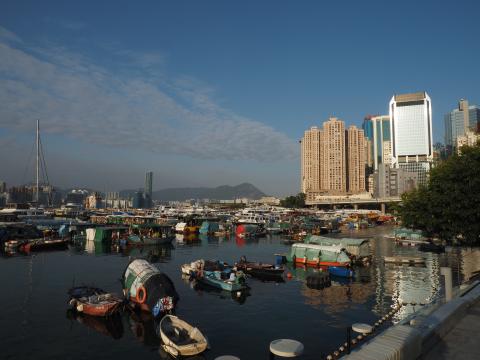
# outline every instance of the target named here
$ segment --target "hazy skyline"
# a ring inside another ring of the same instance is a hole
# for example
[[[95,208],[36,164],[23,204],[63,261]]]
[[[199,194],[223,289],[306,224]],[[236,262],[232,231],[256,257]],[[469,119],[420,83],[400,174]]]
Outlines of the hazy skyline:
[[[443,115],[455,107],[459,98],[467,98],[472,105],[479,102],[478,40],[480,31],[475,17],[479,6],[473,1],[462,1],[449,4],[403,2],[401,7],[392,2],[340,2],[335,4],[280,2],[274,1],[230,3],[221,1],[189,2],[145,2],[141,5],[119,1],[68,3],[60,1],[5,1],[0,6],[0,179],[12,184],[28,182],[33,176],[31,153],[36,119],[40,119],[44,147],[51,182],[61,187],[88,187],[106,191],[142,187],[146,170],[154,171],[154,190],[170,187],[234,185],[249,181],[267,194],[284,195],[299,192],[299,140],[306,129],[322,124],[331,114],[359,127],[366,114],[388,114],[388,102],[394,93],[427,91],[432,98],[434,140],[443,142]]]

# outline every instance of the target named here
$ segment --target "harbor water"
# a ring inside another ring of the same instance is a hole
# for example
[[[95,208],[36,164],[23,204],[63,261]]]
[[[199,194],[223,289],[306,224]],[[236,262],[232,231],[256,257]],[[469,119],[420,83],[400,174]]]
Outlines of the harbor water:
[[[33,255],[18,255],[0,258],[0,280],[3,292],[0,302],[0,337],[2,341],[1,359],[80,359],[91,358],[114,359],[169,359],[161,349],[157,322],[149,314],[126,312],[119,317],[107,321],[94,318],[76,316],[67,311],[67,290],[74,285],[94,285],[110,292],[121,294],[121,275],[132,258],[146,258],[172,279],[180,296],[176,312],[178,316],[201,329],[209,340],[211,349],[196,358],[209,359],[228,354],[244,359],[267,359],[269,344],[273,339],[290,338],[302,342],[305,347],[304,359],[318,359],[332,352],[346,340],[346,327],[358,322],[372,324],[388,312],[397,301],[413,304],[402,307],[391,321],[397,322],[426,303],[443,294],[440,266],[452,267],[454,283],[458,284],[469,279],[480,267],[480,249],[448,248],[444,254],[420,253],[415,247],[402,247],[384,236],[392,231],[392,227],[382,226],[375,228],[343,232],[338,236],[371,238],[372,263],[368,266],[356,269],[355,279],[333,278],[330,288],[316,289],[307,287],[306,276],[316,270],[289,266],[287,270],[292,276],[279,283],[248,279],[249,291],[241,296],[204,287],[181,277],[180,265],[199,259],[217,259],[232,263],[239,260],[242,255],[251,261],[274,262],[276,253],[287,253],[290,248],[280,234],[249,240],[233,237],[223,238],[190,238],[179,236],[171,245],[124,249],[107,246],[96,246],[92,243],[71,245],[68,250],[37,253]],[[394,255],[422,256],[427,259],[424,266],[384,264],[383,257]]]

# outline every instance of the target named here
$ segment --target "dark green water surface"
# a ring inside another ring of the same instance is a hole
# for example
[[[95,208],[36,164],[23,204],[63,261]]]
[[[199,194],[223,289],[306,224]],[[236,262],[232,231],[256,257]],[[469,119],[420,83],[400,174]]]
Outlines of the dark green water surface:
[[[440,266],[452,266],[455,283],[467,280],[480,265],[480,251],[467,249],[450,249],[444,254],[419,253],[428,260],[423,268],[383,264],[383,256],[400,255],[419,255],[416,249],[397,246],[392,240],[383,237],[392,228],[378,227],[370,229],[340,234],[342,236],[371,238],[373,262],[369,267],[358,269],[355,280],[332,279],[332,286],[321,290],[307,288],[304,278],[314,269],[289,268],[292,278],[279,283],[249,279],[249,295],[239,298],[229,293],[201,288],[182,278],[180,268],[181,264],[198,259],[218,259],[233,263],[243,255],[254,261],[274,262],[274,253],[288,253],[290,246],[284,244],[281,235],[254,240],[202,238],[195,241],[178,238],[171,247],[153,247],[118,251],[109,247],[95,248],[92,243],[85,246],[71,246],[68,250],[0,258],[0,282],[3,294],[0,298],[0,319],[1,359],[8,359],[151,359],[168,358],[160,349],[160,340],[156,332],[157,323],[148,314],[126,313],[113,321],[107,322],[93,318],[77,317],[67,313],[67,290],[74,284],[92,284],[111,292],[121,293],[120,278],[130,259],[144,257],[153,262],[172,279],[180,296],[176,314],[201,329],[211,342],[211,349],[198,358],[210,359],[228,354],[244,359],[268,359],[269,341],[281,338],[291,338],[301,341],[305,347],[304,359],[317,359],[335,350],[345,339],[347,326],[357,322],[373,323],[390,310],[394,301],[424,302],[442,294]],[[413,306],[405,306],[392,320],[396,322],[414,310]]]

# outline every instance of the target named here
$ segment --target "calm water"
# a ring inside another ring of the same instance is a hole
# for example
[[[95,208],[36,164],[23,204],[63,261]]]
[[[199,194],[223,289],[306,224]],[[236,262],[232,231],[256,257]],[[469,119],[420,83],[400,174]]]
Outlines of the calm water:
[[[120,360],[135,357],[146,359],[169,358],[158,349],[160,341],[155,330],[157,324],[146,314],[124,314],[121,318],[108,322],[89,318],[75,317],[67,314],[66,291],[74,284],[93,284],[106,290],[121,293],[120,277],[132,257],[146,257],[171,277],[180,296],[177,315],[200,328],[209,338],[211,349],[199,358],[210,359],[227,354],[235,355],[243,359],[267,359],[270,340],[281,338],[295,338],[305,345],[305,359],[316,359],[333,351],[345,340],[346,327],[355,322],[372,323],[389,311],[393,301],[423,302],[441,294],[440,266],[451,266],[457,283],[469,278],[474,271],[480,270],[480,250],[452,249],[443,254],[421,253],[428,259],[425,267],[383,265],[383,256],[398,254],[419,255],[415,249],[396,246],[392,240],[383,237],[391,228],[380,227],[366,230],[342,233],[341,237],[372,237],[371,247],[374,258],[373,265],[358,270],[354,281],[338,279],[332,281],[332,286],[323,290],[309,289],[303,280],[312,269],[289,269],[294,278],[283,283],[263,282],[249,278],[249,296],[238,299],[228,293],[201,288],[181,278],[180,265],[200,258],[217,259],[234,262],[244,255],[251,260],[274,262],[274,253],[287,253],[289,248],[278,235],[257,240],[221,239],[204,239],[195,242],[177,239],[172,248],[158,247],[138,249],[123,253],[107,248],[96,248],[88,243],[84,248],[72,246],[68,251],[41,253],[31,256],[0,257],[0,280],[3,292],[0,302],[0,319],[1,359],[72,359],[99,358]],[[406,306],[393,320],[397,321],[413,310],[411,306]]]

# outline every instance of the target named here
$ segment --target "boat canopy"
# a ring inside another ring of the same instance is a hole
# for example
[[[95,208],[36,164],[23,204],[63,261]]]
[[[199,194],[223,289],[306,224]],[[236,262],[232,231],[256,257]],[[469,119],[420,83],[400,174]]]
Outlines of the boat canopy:
[[[310,235],[306,237],[305,242],[307,244],[315,244],[329,246],[335,245],[340,246],[345,249],[352,255],[364,257],[370,255],[369,243],[369,239],[347,238],[332,238],[321,236],[314,235]]]
[[[123,278],[123,286],[126,293],[131,298],[136,299],[141,288],[145,293],[145,297],[144,301],[148,309],[153,312],[155,305],[166,306],[169,301],[171,306],[176,306],[175,305],[179,299],[179,296],[175,289],[174,285],[170,278],[165,274],[160,272],[154,265],[143,259],[136,259],[130,263],[125,271]],[[166,302],[166,298],[170,298],[168,302]],[[167,308],[161,310],[171,310]]]
[[[305,244],[293,244],[289,256],[287,256],[287,261],[293,261],[293,257],[299,258],[316,259],[320,259],[325,262],[350,262],[350,259],[343,249],[343,247],[338,245],[327,245]]]
[[[201,226],[199,231],[201,235],[202,234],[206,234],[211,233],[217,231],[219,231],[219,222],[217,221],[213,221],[209,220],[211,221],[204,221]]]
[[[129,228],[127,227],[119,226],[115,226],[117,227],[98,227],[93,229],[94,235],[93,241],[98,242],[104,242],[113,240],[113,234],[119,235],[127,232]],[[87,240],[89,240],[89,233],[88,235],[90,229],[87,229]]]

